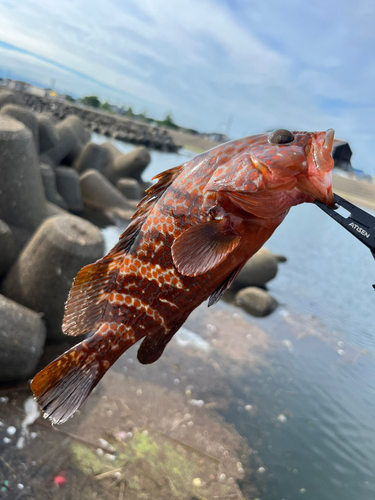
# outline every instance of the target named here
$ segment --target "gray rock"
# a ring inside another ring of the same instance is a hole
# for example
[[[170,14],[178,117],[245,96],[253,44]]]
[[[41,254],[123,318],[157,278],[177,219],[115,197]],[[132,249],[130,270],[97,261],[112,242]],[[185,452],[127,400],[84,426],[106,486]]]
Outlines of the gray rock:
[[[107,150],[100,145],[92,142],[88,142],[84,147],[76,161],[74,163],[74,167],[79,173],[83,173],[87,170],[92,169],[102,172],[105,166],[109,160],[109,154]]]
[[[13,234],[9,227],[4,221],[0,220],[0,276],[4,274],[9,270],[12,263],[16,256],[16,251]]]
[[[8,225],[23,228],[29,231],[34,231],[48,214],[41,173],[32,135],[29,129],[22,123],[6,115],[0,115],[0,219],[4,220]]]
[[[14,104],[6,104],[1,109],[1,113],[12,117],[17,120],[23,123],[32,133],[34,139],[35,147],[38,154],[39,152],[39,127],[38,123],[37,118],[34,112],[22,106]]]
[[[54,169],[49,165],[41,163],[40,168],[42,175],[43,185],[44,183],[45,194],[48,201],[66,210],[70,209],[69,208],[67,203],[57,190],[56,183],[56,175]]]
[[[56,123],[52,115],[48,113],[38,113],[37,117],[39,128],[39,136],[40,154],[45,153],[58,145],[59,140],[59,136],[56,127]]]
[[[1,345],[0,354],[0,381],[5,381],[26,380],[34,375],[37,365],[42,354],[46,336],[46,328],[39,314],[1,295],[0,296],[0,341]]]
[[[246,287],[238,292],[235,297],[235,301],[236,305],[242,307],[246,311],[254,316],[259,317],[263,317],[268,315],[272,313],[276,308],[278,304],[276,300],[264,290],[260,289],[256,287]]]
[[[12,92],[7,90],[0,90],[0,109],[7,104],[17,104],[18,100],[16,95]]]
[[[233,288],[239,288],[249,286],[263,286],[277,275],[278,267],[278,260],[274,254],[265,248],[261,248],[245,265],[233,283]]]
[[[50,217],[40,226],[15,263],[3,282],[2,293],[8,297],[38,312],[42,312],[47,328],[47,335],[48,341],[58,343],[66,340],[61,329],[65,303],[74,278],[82,267],[95,261],[103,255],[104,249],[104,242],[99,229],[87,221],[70,214],[60,216]]]
[[[95,170],[89,170],[80,176],[80,180],[82,197],[84,203],[91,207],[106,211],[107,210],[111,211],[113,209],[130,210],[134,210],[134,203],[124,197],[119,190],[112,185],[101,173]]]
[[[136,200],[140,200],[141,196],[141,187],[138,181],[134,179],[130,178],[120,178],[116,185],[117,188],[126,198]]]
[[[75,213],[79,213],[83,211],[83,206],[80,185],[79,176],[76,170],[70,167],[62,167],[62,166],[55,169],[57,191],[63,198],[66,202],[68,206],[69,210]]]

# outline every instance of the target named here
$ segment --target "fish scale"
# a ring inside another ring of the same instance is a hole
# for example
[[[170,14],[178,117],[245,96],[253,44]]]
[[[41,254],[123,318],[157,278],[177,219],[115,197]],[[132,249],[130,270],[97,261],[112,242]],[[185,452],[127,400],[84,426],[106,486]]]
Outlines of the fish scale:
[[[142,339],[137,356],[140,362],[147,364],[158,360],[170,340],[197,306],[209,297],[209,306],[218,301],[246,262],[266,241],[285,217],[290,207],[303,202],[312,202],[316,199],[330,205],[333,199],[330,178],[333,162],[331,155],[333,132],[293,132],[279,130],[269,134],[261,134],[227,143],[202,154],[188,162],[156,176],[157,181],[148,191],[118,243],[105,257],[81,270],[74,282],[67,301],[62,331],[68,335],[91,335],[51,363],[33,379],[31,387],[46,416],[54,423],[62,423],[75,412],[111,365],[132,345]]]

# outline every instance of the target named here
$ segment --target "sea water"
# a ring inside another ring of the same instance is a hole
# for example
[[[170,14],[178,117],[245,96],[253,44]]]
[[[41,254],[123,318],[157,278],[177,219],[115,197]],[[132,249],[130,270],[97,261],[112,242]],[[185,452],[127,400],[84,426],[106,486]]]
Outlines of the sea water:
[[[267,500],[354,500],[374,500],[375,493],[375,293],[371,286],[375,281],[375,263],[370,251],[314,205],[302,205],[292,209],[285,220],[268,242],[266,246],[275,253],[285,255],[288,262],[280,264],[278,276],[269,284],[269,292],[279,301],[280,307],[268,318],[255,319],[242,312],[250,323],[255,323],[268,333],[275,347],[268,355],[269,366],[256,371],[249,369],[244,376],[229,380],[234,398],[224,414],[225,419],[236,426],[237,431],[248,440],[250,446],[262,459],[269,477],[267,488]],[[158,173],[189,160],[194,154],[183,151],[179,154],[151,152],[152,162],[144,173],[144,180],[149,180]],[[255,417],[239,410],[238,402],[250,397],[252,406],[258,408]],[[114,244],[119,234],[110,231],[106,235],[109,244]],[[113,141],[123,152],[131,150],[133,146]],[[97,143],[109,139],[97,137]]]

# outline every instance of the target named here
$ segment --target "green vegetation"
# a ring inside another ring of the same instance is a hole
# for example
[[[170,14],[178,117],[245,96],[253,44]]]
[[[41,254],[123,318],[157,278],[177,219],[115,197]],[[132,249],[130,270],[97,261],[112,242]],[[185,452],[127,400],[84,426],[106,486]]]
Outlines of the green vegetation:
[[[97,96],[86,96],[79,100],[83,105],[92,107],[110,113],[118,113],[131,119],[135,119],[150,124],[154,124],[159,126],[193,134],[199,134],[199,132],[194,129],[187,129],[176,124],[173,119],[170,113],[167,114],[163,120],[157,120],[147,116],[146,111],[144,111],[138,114],[134,113],[132,107],[130,106],[126,109],[124,106],[120,108],[114,106],[107,101],[102,104]],[[70,96],[66,96],[67,100],[74,101]]]
[[[100,108],[101,104],[100,101],[97,96],[85,96],[81,101],[84,105],[96,108]]]
[[[176,499],[189,498],[193,497],[201,500],[210,498],[210,486],[206,482],[209,477],[216,477],[218,472],[217,463],[208,457],[202,457],[188,449],[183,448],[167,438],[157,435],[153,436],[143,433],[136,433],[128,443],[113,440],[111,444],[114,448],[113,457],[110,461],[106,456],[98,456],[96,450],[77,442],[71,446],[74,465],[77,466],[96,490],[98,486],[98,480],[105,490],[117,488],[121,490],[121,481],[126,485],[127,498],[144,498],[140,494],[150,491],[157,490],[160,498]],[[88,488],[92,487],[87,483]]]

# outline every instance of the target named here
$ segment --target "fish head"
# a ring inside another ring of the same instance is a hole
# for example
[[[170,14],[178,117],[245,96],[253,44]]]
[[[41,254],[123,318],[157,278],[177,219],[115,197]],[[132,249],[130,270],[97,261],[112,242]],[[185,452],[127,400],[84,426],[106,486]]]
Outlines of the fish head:
[[[239,150],[239,153],[231,158],[230,168],[220,168],[216,170],[206,187],[206,191],[217,191],[226,192],[235,203],[239,204],[242,208],[255,215],[268,217],[279,214],[292,206],[305,202],[313,202],[317,200],[330,206],[334,206],[331,171],[333,167],[332,149],[334,136],[334,131],[330,129],[324,132],[302,132],[279,129],[267,134],[261,134],[247,139],[248,146]]]

